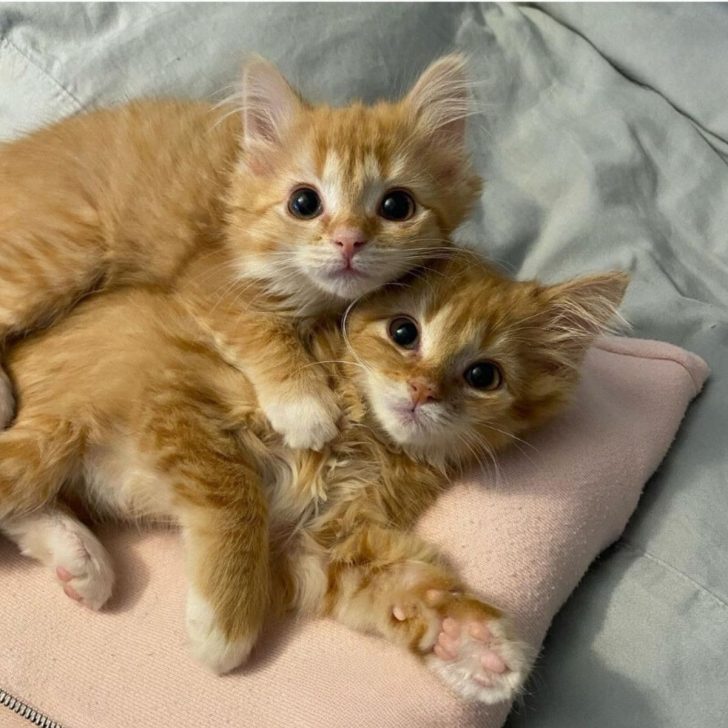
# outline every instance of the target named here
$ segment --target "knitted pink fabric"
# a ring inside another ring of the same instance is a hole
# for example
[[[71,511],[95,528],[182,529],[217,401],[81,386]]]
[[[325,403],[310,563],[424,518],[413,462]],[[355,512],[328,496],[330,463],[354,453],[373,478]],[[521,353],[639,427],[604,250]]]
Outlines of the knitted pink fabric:
[[[330,621],[294,622],[269,630],[246,669],[225,677],[215,677],[193,662],[186,649],[183,619],[185,586],[179,542],[175,533],[122,531],[111,527],[100,535],[117,561],[118,583],[112,605],[101,613],[88,612],[69,600],[45,569],[17,555],[14,546],[0,541],[0,687],[69,728],[123,728],[171,725],[180,728],[247,726],[258,728],[447,728],[498,728],[506,718],[508,704],[487,709],[462,702],[448,693],[415,659],[379,639],[358,634]],[[709,370],[700,358],[667,344],[629,339],[606,339],[590,352],[577,400],[568,413],[501,461],[499,478],[474,477],[455,486],[422,521],[420,532],[441,545],[474,588],[513,616],[523,637],[539,646],[553,616],[580,579],[592,559],[621,533],[644,485],[667,451],[690,400],[698,393]],[[15,726],[14,717],[0,705],[0,726]]]

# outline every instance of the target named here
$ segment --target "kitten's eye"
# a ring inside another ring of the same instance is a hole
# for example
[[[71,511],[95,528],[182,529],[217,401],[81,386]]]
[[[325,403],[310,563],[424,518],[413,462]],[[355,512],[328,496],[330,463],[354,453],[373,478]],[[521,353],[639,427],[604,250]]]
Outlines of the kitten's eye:
[[[500,369],[495,363],[487,361],[482,362],[477,362],[469,367],[464,373],[464,377],[467,383],[475,389],[480,390],[490,391],[498,389],[504,380]]]
[[[415,204],[411,195],[407,192],[403,190],[393,190],[386,193],[380,204],[379,211],[380,216],[391,221],[404,221],[412,217],[415,211]]]
[[[419,331],[416,323],[410,318],[401,316],[392,320],[389,325],[389,334],[392,341],[402,348],[411,349],[415,347],[419,339]]]
[[[307,187],[302,187],[295,190],[289,199],[288,208],[291,214],[296,217],[303,219],[311,219],[316,217],[321,214],[322,210],[321,200],[318,194],[314,189]]]

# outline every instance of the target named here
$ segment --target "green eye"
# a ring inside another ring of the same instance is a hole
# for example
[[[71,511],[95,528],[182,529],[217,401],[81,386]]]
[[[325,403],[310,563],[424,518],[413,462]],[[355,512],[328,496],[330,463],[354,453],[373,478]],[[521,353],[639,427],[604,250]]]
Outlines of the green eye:
[[[388,331],[390,337],[393,342],[402,348],[408,349],[412,349],[417,345],[419,338],[419,331],[417,325],[410,317],[400,316],[395,318],[390,322]]]
[[[464,375],[465,380],[472,388],[483,391],[492,391],[500,388],[503,382],[503,378],[502,373],[498,365],[493,362],[487,361],[473,363],[465,372]]]

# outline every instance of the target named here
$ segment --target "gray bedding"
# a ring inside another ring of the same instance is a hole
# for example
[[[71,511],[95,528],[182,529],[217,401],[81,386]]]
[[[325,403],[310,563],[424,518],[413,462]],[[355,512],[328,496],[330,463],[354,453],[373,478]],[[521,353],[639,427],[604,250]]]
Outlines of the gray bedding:
[[[701,354],[713,368],[713,379],[689,413],[670,455],[650,484],[623,539],[597,562],[555,621],[528,693],[511,717],[510,728],[684,728],[728,725],[728,325],[728,5],[569,5],[393,4],[389,5],[5,4],[0,5],[0,138],[10,138],[37,125],[84,109],[153,93],[218,99],[231,89],[243,53],[255,50],[275,61],[307,93],[336,103],[354,95],[369,99],[402,91],[429,60],[456,47],[469,54],[481,112],[472,125],[472,147],[487,183],[474,221],[462,231],[462,238],[518,275],[557,279],[579,272],[614,267],[629,269],[635,277],[624,308],[636,335],[670,341]]]

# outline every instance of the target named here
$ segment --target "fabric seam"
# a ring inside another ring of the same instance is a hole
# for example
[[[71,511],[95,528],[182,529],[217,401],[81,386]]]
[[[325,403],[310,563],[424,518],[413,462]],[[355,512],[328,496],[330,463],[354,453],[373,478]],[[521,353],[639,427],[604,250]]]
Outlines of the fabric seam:
[[[0,49],[4,45],[19,54],[23,59],[40,73],[53,84],[80,110],[84,108],[84,104],[59,81],[44,68],[26,52],[9,38],[5,36],[0,43]]]
[[[649,552],[633,544],[632,542],[622,539],[620,543],[625,549],[634,553],[639,556],[642,556],[655,563],[672,573],[679,576],[694,587],[701,593],[709,597],[721,608],[728,611],[728,603],[723,599],[705,586],[677,568]]]

